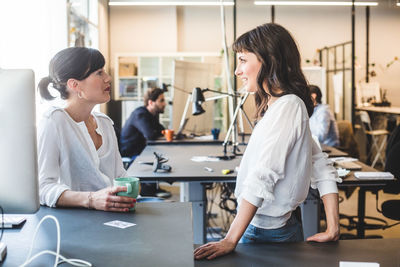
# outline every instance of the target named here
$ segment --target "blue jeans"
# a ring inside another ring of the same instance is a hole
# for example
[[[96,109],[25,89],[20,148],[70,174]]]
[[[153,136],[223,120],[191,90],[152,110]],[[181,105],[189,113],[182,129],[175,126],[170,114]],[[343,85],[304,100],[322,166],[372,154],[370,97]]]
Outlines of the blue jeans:
[[[304,241],[304,237],[303,233],[302,224],[296,217],[293,211],[292,214],[285,226],[277,229],[267,229],[259,228],[255,226],[250,224],[247,228],[245,232],[239,242],[240,243],[255,243],[278,242],[299,242]]]

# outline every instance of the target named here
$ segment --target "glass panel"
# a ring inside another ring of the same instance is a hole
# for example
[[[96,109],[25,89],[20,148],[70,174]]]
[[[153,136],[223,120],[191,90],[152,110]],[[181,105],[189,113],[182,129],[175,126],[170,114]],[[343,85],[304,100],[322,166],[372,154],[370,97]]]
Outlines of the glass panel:
[[[177,57],[163,57],[162,60],[162,75],[165,76],[172,76],[173,72],[173,64],[174,60],[178,60],[181,58]]]
[[[151,88],[160,87],[159,80],[157,77],[144,77],[141,79],[141,83],[142,95],[143,96],[146,91]]]
[[[69,46],[82,46],[87,47],[98,48],[98,31],[97,27],[98,23],[98,4],[97,0],[68,0],[68,17],[69,17],[68,34]]]
[[[126,79],[120,78],[119,83],[119,93],[121,97],[138,97],[138,80],[136,79]]]
[[[141,60],[140,64],[140,68],[139,73],[140,71],[140,76],[158,76],[159,74],[159,58],[157,57],[142,57]]]

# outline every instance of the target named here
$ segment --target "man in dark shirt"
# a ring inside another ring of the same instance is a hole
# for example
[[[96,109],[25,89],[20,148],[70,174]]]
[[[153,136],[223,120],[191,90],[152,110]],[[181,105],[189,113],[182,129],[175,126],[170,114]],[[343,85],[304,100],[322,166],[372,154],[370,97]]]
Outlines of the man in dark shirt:
[[[126,122],[121,132],[120,146],[121,144],[120,152],[123,157],[129,157],[133,159],[143,151],[146,145],[147,140],[154,140],[158,138],[162,135],[161,132],[164,128],[159,121],[159,114],[164,112],[166,104],[163,90],[159,88],[154,88],[147,91],[144,97],[144,105],[134,110]],[[165,197],[171,194],[163,190],[158,189],[156,184],[152,183],[141,183],[141,196],[160,196]]]

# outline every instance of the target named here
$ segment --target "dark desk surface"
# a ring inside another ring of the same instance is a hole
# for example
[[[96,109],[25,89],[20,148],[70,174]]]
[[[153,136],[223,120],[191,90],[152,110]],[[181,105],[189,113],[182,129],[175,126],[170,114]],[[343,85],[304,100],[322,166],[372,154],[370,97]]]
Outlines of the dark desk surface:
[[[147,146],[143,152],[138,156],[128,169],[128,175],[138,177],[143,180],[151,181],[158,180],[169,182],[182,181],[180,182],[207,181],[235,181],[237,173],[235,172],[225,175],[220,172],[224,169],[229,169],[234,170],[236,166],[239,166],[242,157],[238,156],[231,160],[221,160],[214,162],[195,162],[190,159],[194,156],[223,155],[223,149],[222,145],[199,145],[188,144],[184,145],[159,145]],[[171,173],[159,171],[154,173],[151,165],[142,164],[139,162],[153,162],[154,157],[153,152],[161,153],[161,154],[170,160],[166,163],[172,167]],[[208,167],[213,169],[213,172],[209,172],[203,168]],[[241,147],[241,152],[244,152],[245,147]]]
[[[347,157],[349,156],[348,153],[342,151],[334,147],[329,146],[325,145],[322,145],[322,151],[328,154],[329,157]]]
[[[136,213],[117,213],[79,209],[58,209],[42,207],[36,215],[27,215],[28,219],[22,229],[10,229],[5,231],[3,239],[7,246],[8,252],[3,266],[18,266],[25,261],[35,228],[42,217],[49,214],[58,218],[61,230],[61,254],[69,258],[79,258],[90,262],[95,266],[147,266],[151,267],[158,266],[193,266],[193,238],[191,216],[191,203],[138,203]],[[36,238],[34,254],[44,249],[56,250],[56,228],[53,221],[45,221]],[[36,259],[30,266],[51,266],[54,262],[54,256],[45,255]],[[104,225],[105,222],[119,220],[138,224],[132,227],[121,229]]]
[[[197,145],[211,144],[222,145],[223,141],[222,139],[218,140],[209,139],[195,138],[187,138],[176,140],[178,139],[173,139],[173,140],[169,142],[163,137],[160,138],[155,140],[149,140],[147,141],[147,145],[167,145],[186,144],[190,144],[194,145],[199,144]]]
[[[341,240],[337,242],[323,243],[310,243],[306,242],[286,244],[275,243],[254,245],[239,244],[234,253],[209,261],[205,260],[195,261],[195,267],[205,267],[209,266],[218,267],[226,267],[245,266],[258,267],[271,266],[322,267],[338,267],[340,261],[378,262],[381,267],[385,267],[400,266],[400,239],[367,239],[363,240]]]

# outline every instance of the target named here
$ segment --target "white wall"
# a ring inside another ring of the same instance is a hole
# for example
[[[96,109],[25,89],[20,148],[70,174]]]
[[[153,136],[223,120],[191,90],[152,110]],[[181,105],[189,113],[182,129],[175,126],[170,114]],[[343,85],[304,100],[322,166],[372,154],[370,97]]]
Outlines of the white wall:
[[[124,52],[179,52],[218,51],[222,49],[220,14],[219,7],[110,7],[111,62],[113,66],[114,54]],[[351,7],[275,7],[275,22],[280,24],[287,28],[297,40],[304,64],[306,59],[318,58],[316,49],[351,40]],[[400,7],[393,6],[395,1],[380,0],[380,6],[370,8],[370,62],[384,66],[396,56],[400,57],[399,45],[400,41]],[[266,6],[254,6],[253,1],[243,0],[237,0],[237,36],[254,27],[271,20],[270,8]],[[392,67],[386,70],[376,69],[378,75],[377,79],[388,92],[389,101],[400,107],[400,61],[396,61]],[[357,71],[356,82],[365,76],[365,7],[356,7],[356,61],[360,67]],[[232,43],[233,38],[232,7],[226,7],[228,44]]]
[[[110,48],[111,64],[113,69],[115,53],[146,52],[177,52],[177,26],[176,7],[119,7],[115,7],[110,7]]]

